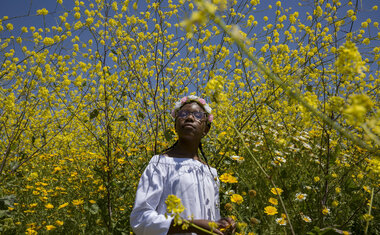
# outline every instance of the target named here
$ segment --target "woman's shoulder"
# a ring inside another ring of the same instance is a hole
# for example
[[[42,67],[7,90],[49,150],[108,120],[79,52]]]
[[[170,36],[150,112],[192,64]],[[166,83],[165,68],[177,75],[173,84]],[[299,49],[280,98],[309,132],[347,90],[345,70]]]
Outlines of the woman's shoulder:
[[[151,157],[149,164],[150,163],[151,165],[151,163],[171,165],[198,165],[198,162],[192,159],[188,158],[181,158],[168,156],[167,154],[158,154]],[[201,164],[200,161],[199,163]]]
[[[152,165],[165,168],[166,169],[170,169],[172,168],[178,170],[184,170],[186,171],[190,169],[200,170],[202,171],[209,172],[209,168],[211,170],[212,174],[213,175],[217,175],[217,170],[214,168],[210,166],[210,167],[206,164],[196,160],[190,158],[186,158],[172,157],[165,154],[157,154],[152,157],[148,165]]]

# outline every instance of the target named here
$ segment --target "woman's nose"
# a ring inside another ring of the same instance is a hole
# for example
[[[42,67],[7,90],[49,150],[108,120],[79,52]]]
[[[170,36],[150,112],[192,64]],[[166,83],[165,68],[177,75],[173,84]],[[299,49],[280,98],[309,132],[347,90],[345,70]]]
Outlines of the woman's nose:
[[[194,121],[195,119],[195,117],[193,113],[191,112],[187,115],[186,120],[192,118],[190,119]]]

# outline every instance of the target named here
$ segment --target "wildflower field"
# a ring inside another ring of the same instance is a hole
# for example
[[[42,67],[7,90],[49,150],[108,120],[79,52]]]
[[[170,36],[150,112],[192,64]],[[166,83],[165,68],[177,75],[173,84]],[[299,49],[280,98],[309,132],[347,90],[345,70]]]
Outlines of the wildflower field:
[[[132,234],[129,219],[139,178],[151,157],[172,145],[177,140],[170,112],[178,98],[191,94],[204,97],[210,105],[215,118],[210,132],[202,141],[209,164],[218,169],[220,184],[220,206],[222,216],[232,216],[238,223],[236,234],[380,234],[380,180],[380,113],[379,109],[380,59],[379,2],[372,0],[311,0],[287,1],[257,0],[114,0],[58,0],[54,1],[27,1],[12,11],[10,3],[2,3],[0,21],[0,234]]]

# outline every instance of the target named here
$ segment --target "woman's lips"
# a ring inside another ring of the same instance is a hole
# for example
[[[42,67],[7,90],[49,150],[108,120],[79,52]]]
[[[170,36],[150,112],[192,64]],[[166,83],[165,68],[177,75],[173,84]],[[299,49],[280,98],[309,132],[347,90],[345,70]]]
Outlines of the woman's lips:
[[[183,128],[188,128],[189,127],[195,129],[195,127],[193,125],[189,124],[185,124],[184,123]]]

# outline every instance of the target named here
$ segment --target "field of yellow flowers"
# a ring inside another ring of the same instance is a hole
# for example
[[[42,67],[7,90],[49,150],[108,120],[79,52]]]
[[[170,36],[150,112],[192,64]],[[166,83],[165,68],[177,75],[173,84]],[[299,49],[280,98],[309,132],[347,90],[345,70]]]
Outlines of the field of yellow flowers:
[[[170,112],[178,98],[191,94],[202,96],[211,104],[215,118],[210,132],[203,143],[210,165],[218,169],[220,183],[221,215],[233,217],[238,223],[236,234],[380,234],[379,218],[380,130],[379,91],[380,81],[380,50],[379,11],[376,1],[341,0],[280,1],[240,0],[170,0],[166,1],[108,0],[59,0],[44,3],[35,10],[32,0],[26,15],[0,15],[0,234],[131,234],[129,219],[139,178],[150,158],[173,144],[176,138]]]

